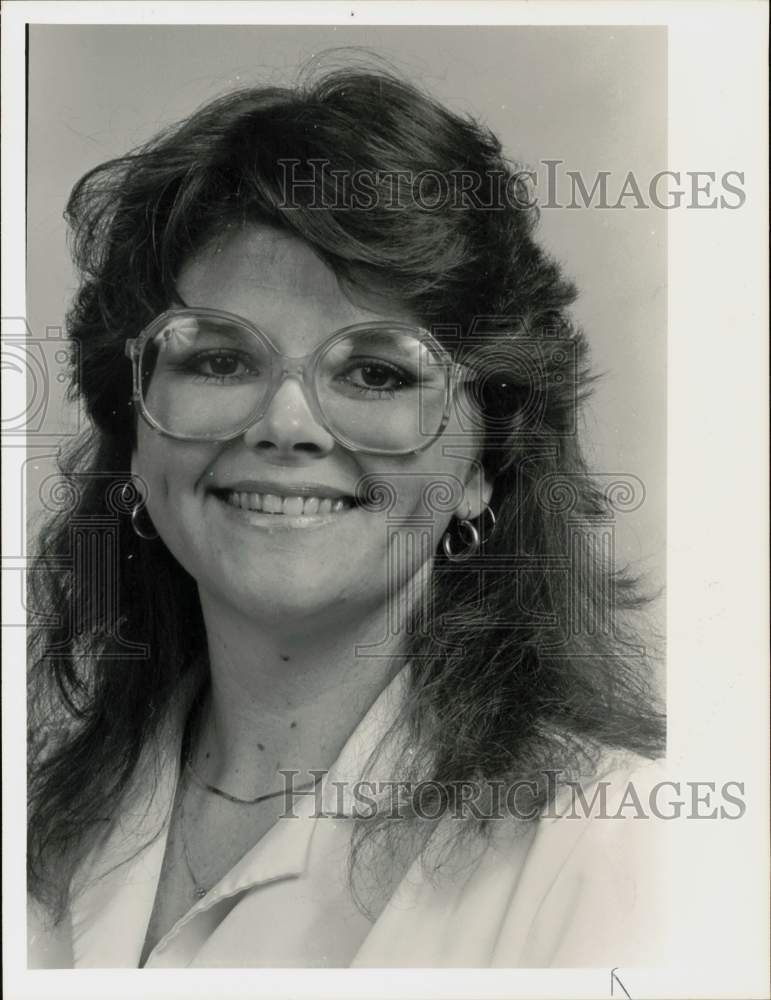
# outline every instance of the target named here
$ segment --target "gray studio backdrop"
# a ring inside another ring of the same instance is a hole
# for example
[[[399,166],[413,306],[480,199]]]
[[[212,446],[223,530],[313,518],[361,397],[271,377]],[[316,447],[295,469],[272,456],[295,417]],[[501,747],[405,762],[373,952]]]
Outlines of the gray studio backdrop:
[[[608,171],[612,204],[630,170],[640,179],[643,191],[649,179],[667,166],[666,29],[642,27],[474,27],[161,26],[37,25],[30,27],[28,103],[28,323],[33,338],[55,337],[74,287],[62,214],[70,187],[87,169],[136,145],[216,95],[242,85],[292,82],[301,63],[334,47],[362,46],[380,55],[451,108],[478,117],[499,135],[509,156],[538,168],[540,194],[546,177],[545,160],[558,160],[556,201],[571,201],[564,171],[580,171],[589,188],[600,171]],[[596,389],[585,420],[585,439],[591,464],[599,472],[633,474],[645,484],[645,503],[616,519],[616,550],[621,559],[633,561],[654,586],[664,583],[666,528],[666,211],[657,207],[635,208],[633,197],[620,208],[543,208],[541,241],[562,261],[582,292],[573,314],[589,336],[595,367],[607,374]],[[55,441],[29,436],[26,484],[30,533],[40,517],[40,486],[51,473]],[[63,400],[63,384],[51,377],[48,415],[65,435],[77,422],[77,414]],[[337,51],[333,63],[346,62],[346,52]]]

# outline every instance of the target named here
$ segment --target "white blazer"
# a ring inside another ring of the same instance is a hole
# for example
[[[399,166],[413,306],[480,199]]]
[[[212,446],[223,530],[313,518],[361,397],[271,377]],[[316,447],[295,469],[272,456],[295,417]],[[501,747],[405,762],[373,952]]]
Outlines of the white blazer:
[[[665,936],[660,895],[664,870],[659,833],[667,825],[623,805],[631,781],[642,804],[655,783],[663,779],[660,765],[632,756],[610,758],[584,791],[587,803],[605,781],[605,812],[582,815],[562,793],[550,814],[524,826],[509,819],[494,822],[490,842],[467,845],[437,874],[414,862],[373,920],[362,914],[353,901],[347,882],[346,860],[353,820],[345,808],[333,818],[319,813],[338,813],[339,796],[331,782],[360,776],[362,764],[397,710],[404,678],[403,670],[372,705],[319,787],[319,796],[301,795],[290,816],[281,819],[157,944],[143,967],[517,967],[636,966],[661,963]],[[28,904],[28,963],[30,968],[137,968],[158,886],[179,769],[180,746],[186,703],[182,698],[165,732],[154,793],[148,778],[151,756],[137,771],[136,794],[77,871],[70,910],[55,928],[34,901]]]

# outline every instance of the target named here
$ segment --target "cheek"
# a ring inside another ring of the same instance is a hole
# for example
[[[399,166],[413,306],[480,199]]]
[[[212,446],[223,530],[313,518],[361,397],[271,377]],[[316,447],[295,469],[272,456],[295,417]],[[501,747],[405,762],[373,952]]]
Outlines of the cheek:
[[[430,516],[437,522],[445,526],[457,511],[465,509],[465,501],[470,481],[473,477],[474,467],[473,457],[465,457],[469,450],[467,448],[447,446],[448,454],[439,447],[435,449],[429,449],[425,455],[419,456],[421,460],[418,475],[419,494],[417,498],[419,502],[421,513]]]
[[[445,455],[439,450],[430,449],[424,453],[387,464],[381,461],[376,468],[363,470],[359,486],[371,501],[371,509],[378,511],[386,525],[390,522],[392,529],[408,533],[414,530],[432,532],[438,543],[459,508],[464,508],[464,498],[473,464],[463,458]]]
[[[196,444],[172,441],[150,431],[139,432],[137,443],[137,448],[132,457],[132,473],[145,493],[149,514],[160,514],[164,506],[171,500],[177,501],[197,488],[211,459],[209,449]]]
[[[169,464],[164,461],[163,450],[152,440],[143,440],[141,433],[138,438],[137,448],[132,455],[131,472],[138,486],[145,496],[149,507],[155,504],[161,495],[165,492],[163,471]]]

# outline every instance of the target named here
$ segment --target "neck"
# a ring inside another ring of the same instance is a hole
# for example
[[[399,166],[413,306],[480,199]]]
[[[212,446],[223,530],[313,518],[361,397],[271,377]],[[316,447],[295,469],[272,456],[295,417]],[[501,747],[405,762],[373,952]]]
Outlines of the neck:
[[[328,770],[353,730],[386,685],[404,664],[400,637],[383,638],[385,627],[384,608],[322,625],[287,623],[285,628],[258,622],[202,592],[201,601],[207,631],[211,687],[201,715],[200,731],[193,753],[197,766],[211,782],[237,796],[248,797],[283,787],[280,769],[299,771],[298,784],[306,780],[308,770]],[[373,645],[374,656],[355,648]]]

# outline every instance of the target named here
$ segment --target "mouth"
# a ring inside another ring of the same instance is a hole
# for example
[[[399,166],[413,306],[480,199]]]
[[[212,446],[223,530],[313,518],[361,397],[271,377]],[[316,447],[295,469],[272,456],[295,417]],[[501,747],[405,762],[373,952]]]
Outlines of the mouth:
[[[301,496],[239,491],[223,489],[212,491],[219,500],[231,507],[247,512],[264,514],[276,517],[317,517],[343,513],[358,506],[354,498],[345,494],[337,497],[305,495]]]

